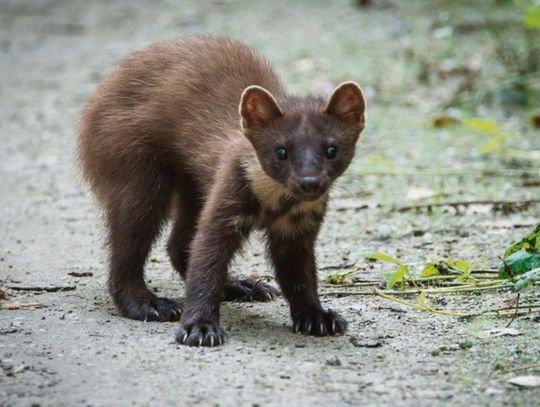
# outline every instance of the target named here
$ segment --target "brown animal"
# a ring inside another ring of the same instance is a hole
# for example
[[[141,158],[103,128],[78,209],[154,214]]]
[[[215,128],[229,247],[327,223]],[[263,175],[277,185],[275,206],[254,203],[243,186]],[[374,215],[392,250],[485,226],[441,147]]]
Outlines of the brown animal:
[[[126,57],[89,99],[81,119],[79,149],[84,174],[105,210],[110,250],[110,292],[120,313],[129,318],[152,321],[182,320],[176,341],[186,345],[211,346],[224,343],[225,334],[219,323],[219,302],[230,300],[268,301],[280,293],[270,285],[252,279],[232,280],[227,277],[228,264],[254,227],[264,229],[267,239],[267,254],[273,264],[280,287],[289,304],[295,332],[317,335],[342,334],[347,323],[333,311],[323,309],[318,298],[314,244],[325,213],[330,185],[347,169],[355,151],[355,144],[364,125],[365,101],[360,87],[352,82],[340,84],[327,101],[320,97],[300,97],[289,95],[267,62],[244,44],[230,39],[211,37],[187,37],[153,45]],[[174,267],[188,283],[185,307],[167,298],[159,298],[147,288],[144,279],[144,265],[152,245],[170,214],[174,223],[168,245],[168,253]]]

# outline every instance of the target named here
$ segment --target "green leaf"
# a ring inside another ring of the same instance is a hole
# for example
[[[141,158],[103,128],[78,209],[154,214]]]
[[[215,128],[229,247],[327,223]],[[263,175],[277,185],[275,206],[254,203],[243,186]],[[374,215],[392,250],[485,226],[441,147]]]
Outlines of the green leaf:
[[[386,276],[387,287],[388,289],[392,289],[395,285],[399,283],[403,286],[405,283],[405,277],[408,273],[408,267],[402,264],[400,264],[393,273],[388,273]]]
[[[490,135],[495,135],[501,133],[495,121],[490,119],[474,118],[462,119],[462,123],[468,128],[478,132]]]
[[[540,268],[540,253],[534,253],[521,250],[505,258],[503,263],[499,267],[499,277],[508,279],[516,277],[536,268]]]
[[[524,17],[523,24],[526,29],[540,29],[540,6],[532,6],[527,9],[527,10]]]
[[[529,271],[519,277],[514,286],[514,291],[518,291],[523,289],[534,284],[536,281],[540,282],[540,268],[536,268],[534,269]]]
[[[429,277],[434,276],[439,274],[439,271],[435,264],[431,263],[426,263],[428,264],[425,264],[420,274],[420,277]]]
[[[540,249],[540,223],[534,230],[519,241],[513,244],[508,248],[506,250],[504,254],[504,258],[505,258],[523,249],[530,252],[538,252]]]
[[[448,267],[459,271],[466,272],[470,271],[471,267],[469,262],[460,260],[445,260],[447,261],[443,261],[448,265]]]
[[[384,254],[379,252],[375,252],[364,257],[369,260],[377,260],[391,263],[400,265],[404,264],[400,260]]]
[[[506,134],[500,134],[491,137],[478,148],[478,154],[488,154],[496,152],[502,149],[508,137]]]

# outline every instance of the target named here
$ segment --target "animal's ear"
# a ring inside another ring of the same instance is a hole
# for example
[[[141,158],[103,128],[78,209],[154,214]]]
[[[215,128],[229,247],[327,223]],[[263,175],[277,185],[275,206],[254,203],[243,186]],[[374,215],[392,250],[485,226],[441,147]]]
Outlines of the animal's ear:
[[[326,107],[325,112],[328,114],[338,118],[347,124],[356,126],[363,129],[365,123],[364,112],[365,114],[366,102],[363,93],[359,85],[352,81],[340,84],[333,92]]]
[[[274,120],[282,116],[283,114],[276,100],[270,92],[261,87],[253,85],[246,88],[242,93],[240,105],[240,113],[242,120],[242,125],[244,129],[257,128],[263,128],[265,127]]]

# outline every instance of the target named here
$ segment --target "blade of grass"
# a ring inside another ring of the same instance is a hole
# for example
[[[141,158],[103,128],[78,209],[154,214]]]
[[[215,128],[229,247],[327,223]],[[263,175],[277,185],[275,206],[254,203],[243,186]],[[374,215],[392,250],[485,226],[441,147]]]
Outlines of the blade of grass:
[[[428,306],[410,302],[393,296],[386,293],[380,290],[375,290],[376,295],[382,298],[404,305],[415,309],[421,311],[429,312],[431,313],[444,315],[456,317],[465,317],[468,315],[463,313],[453,311],[441,310],[435,309]]]

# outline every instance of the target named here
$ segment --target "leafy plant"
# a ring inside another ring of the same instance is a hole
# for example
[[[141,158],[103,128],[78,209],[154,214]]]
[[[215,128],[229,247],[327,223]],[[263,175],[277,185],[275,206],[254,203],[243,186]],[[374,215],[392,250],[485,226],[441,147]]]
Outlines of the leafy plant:
[[[530,252],[524,250],[520,250],[505,258],[499,268],[499,277],[505,279],[512,279],[528,272],[529,271],[540,267],[540,253]]]
[[[520,240],[506,249],[504,255],[504,259],[499,268],[499,274],[500,278],[509,279],[514,279],[518,276],[524,275],[530,271],[540,267],[540,225],[539,223],[532,232],[528,234]],[[530,283],[519,283],[527,285]],[[516,281],[516,286],[520,280]],[[533,281],[529,279],[528,281]]]
[[[387,289],[392,289],[395,285],[400,284],[401,288],[405,288],[405,279],[409,274],[409,270],[406,265],[400,264],[393,273],[385,273],[385,278],[387,285]]]
[[[518,251],[523,250],[531,252],[538,252],[540,249],[540,223],[534,230],[519,241],[513,244],[505,250],[504,257],[506,258],[511,255]]]
[[[429,295],[453,294],[485,291],[490,290],[512,289],[518,291],[530,286],[538,285],[540,281],[540,254],[523,251],[517,251],[514,256],[535,255],[539,263],[533,270],[526,270],[520,275],[511,276],[512,281],[497,274],[497,270],[473,270],[469,261],[448,259],[442,261],[426,263],[418,272],[411,272],[411,268],[399,259],[382,253],[377,252],[366,256],[366,259],[386,262],[396,266],[395,270],[384,274],[387,290],[374,289],[373,293],[380,297],[421,311],[458,317],[468,317],[491,316],[516,318],[517,309],[527,309],[526,313],[535,312],[540,308],[540,304],[534,303],[516,306],[488,309],[479,312],[465,313],[450,310],[438,309],[432,307],[429,302]],[[409,301],[396,297],[400,295],[416,295],[416,301]],[[401,285],[401,290],[392,290],[397,285]],[[511,262],[510,267],[515,265]]]
[[[419,274],[417,273],[412,274],[409,266],[405,264],[400,260],[391,256],[382,253],[376,252],[365,257],[369,260],[377,260],[398,265],[393,272],[384,273],[384,277],[389,290],[399,284],[403,290],[407,282],[411,283],[416,286],[421,280],[441,275],[457,275],[455,282],[465,282],[471,280],[475,280],[471,276],[471,267],[469,262],[461,260],[453,260],[449,259],[435,263],[426,263],[421,270]]]
[[[526,29],[532,30],[536,30],[540,29],[540,6],[532,6],[528,8],[527,9],[524,16],[523,24]]]
[[[395,285],[400,284],[403,289],[405,285],[405,278],[409,275],[409,271],[408,267],[402,261],[398,259],[379,252],[376,252],[366,256],[366,259],[371,260],[377,260],[386,262],[398,265],[395,271],[390,273],[385,273],[384,277],[387,285],[387,289],[392,289]]]

